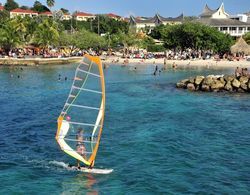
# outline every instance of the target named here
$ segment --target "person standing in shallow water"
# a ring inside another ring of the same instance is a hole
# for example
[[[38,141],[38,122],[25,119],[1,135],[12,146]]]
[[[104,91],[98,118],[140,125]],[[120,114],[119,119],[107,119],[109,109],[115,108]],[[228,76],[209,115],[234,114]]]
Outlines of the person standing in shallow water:
[[[83,134],[84,132],[82,128],[79,128],[76,136],[77,143],[76,146],[76,150],[78,154],[79,154],[84,158],[86,158],[86,149],[84,145],[84,136]],[[77,167],[80,168],[80,162],[81,161],[77,160]]]
[[[158,70],[158,66],[156,64],[155,70],[153,74],[154,75],[156,75]]]

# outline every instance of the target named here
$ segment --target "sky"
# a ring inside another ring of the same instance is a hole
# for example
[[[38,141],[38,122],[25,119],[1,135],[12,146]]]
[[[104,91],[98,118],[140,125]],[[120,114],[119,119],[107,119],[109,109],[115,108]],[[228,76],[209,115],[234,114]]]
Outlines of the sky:
[[[206,3],[212,9],[216,9],[224,2],[226,12],[230,14],[244,13],[250,11],[250,0],[193,0],[55,0],[56,3],[54,9],[66,8],[72,12],[77,11],[81,11],[95,14],[102,13],[114,13],[126,17],[130,15],[139,16],[151,16],[158,12],[161,16],[169,17],[176,17],[182,13],[186,16],[198,16],[202,11]],[[15,0],[21,5],[32,6],[35,0]],[[41,0],[39,1],[45,4],[47,0]],[[0,0],[3,5],[7,0]]]

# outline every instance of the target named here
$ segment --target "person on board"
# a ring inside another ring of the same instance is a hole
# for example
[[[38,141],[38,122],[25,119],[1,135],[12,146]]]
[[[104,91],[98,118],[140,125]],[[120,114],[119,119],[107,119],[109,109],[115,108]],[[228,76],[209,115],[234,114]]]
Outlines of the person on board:
[[[80,127],[78,130],[76,137],[77,142],[76,146],[76,150],[78,154],[79,154],[84,158],[86,158],[86,149],[84,145],[84,137],[83,133],[84,133],[83,129]],[[81,161],[77,160],[77,167],[80,168],[80,162]]]

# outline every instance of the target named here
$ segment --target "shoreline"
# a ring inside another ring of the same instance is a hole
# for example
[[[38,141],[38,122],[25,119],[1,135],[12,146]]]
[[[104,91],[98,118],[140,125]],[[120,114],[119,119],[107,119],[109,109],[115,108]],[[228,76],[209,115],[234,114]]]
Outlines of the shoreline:
[[[81,57],[70,57],[68,58],[31,58],[27,59],[11,58],[0,58],[0,66],[29,66],[46,65],[58,65],[74,63],[78,62],[83,58]]]
[[[166,60],[166,66],[172,65],[174,62],[177,66],[194,67],[198,67],[217,68],[234,68],[238,67],[245,68],[249,68],[250,70],[250,61],[243,60],[237,61],[230,61],[226,60],[216,61],[212,59],[204,60],[201,59],[197,60]],[[164,60],[163,58],[159,59],[147,59],[142,61],[142,59],[128,59],[129,63],[125,64],[124,63],[124,59],[120,59],[120,61],[118,62],[114,61],[118,58],[112,58],[112,57],[105,60],[103,60],[103,64],[112,65],[118,64],[119,65],[143,65],[164,65]]]
[[[204,60],[198,59],[200,60],[166,60],[166,66],[172,65],[174,62],[177,66],[186,67],[195,67],[218,68],[233,68],[240,67],[249,68],[250,70],[250,61],[243,60],[237,61],[228,61],[226,60],[216,61],[212,59]],[[28,59],[8,58],[0,58],[0,66],[27,66],[48,65],[63,65],[73,63],[77,63],[81,61],[82,57],[69,57],[67,58],[32,58]],[[119,63],[116,61],[119,57],[109,57],[105,59],[101,57],[103,64],[110,65],[123,65],[127,66],[132,65],[137,65],[141,66],[146,65],[164,65],[164,60],[163,58],[157,59],[148,59],[144,60],[140,59],[128,59],[129,63],[125,64],[124,63],[125,59],[119,58]]]

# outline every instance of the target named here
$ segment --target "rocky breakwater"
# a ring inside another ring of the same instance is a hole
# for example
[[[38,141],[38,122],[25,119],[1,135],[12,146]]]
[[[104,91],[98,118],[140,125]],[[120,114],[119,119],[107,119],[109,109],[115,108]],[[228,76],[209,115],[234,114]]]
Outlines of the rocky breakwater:
[[[177,89],[178,88],[182,88],[187,89],[191,91],[196,91],[215,92],[225,91],[234,92],[239,92],[243,93],[246,92],[250,93],[250,78],[246,76],[234,77],[236,76],[230,75],[210,75],[205,77],[204,76],[200,76],[192,77],[191,78],[182,80],[176,84]]]

